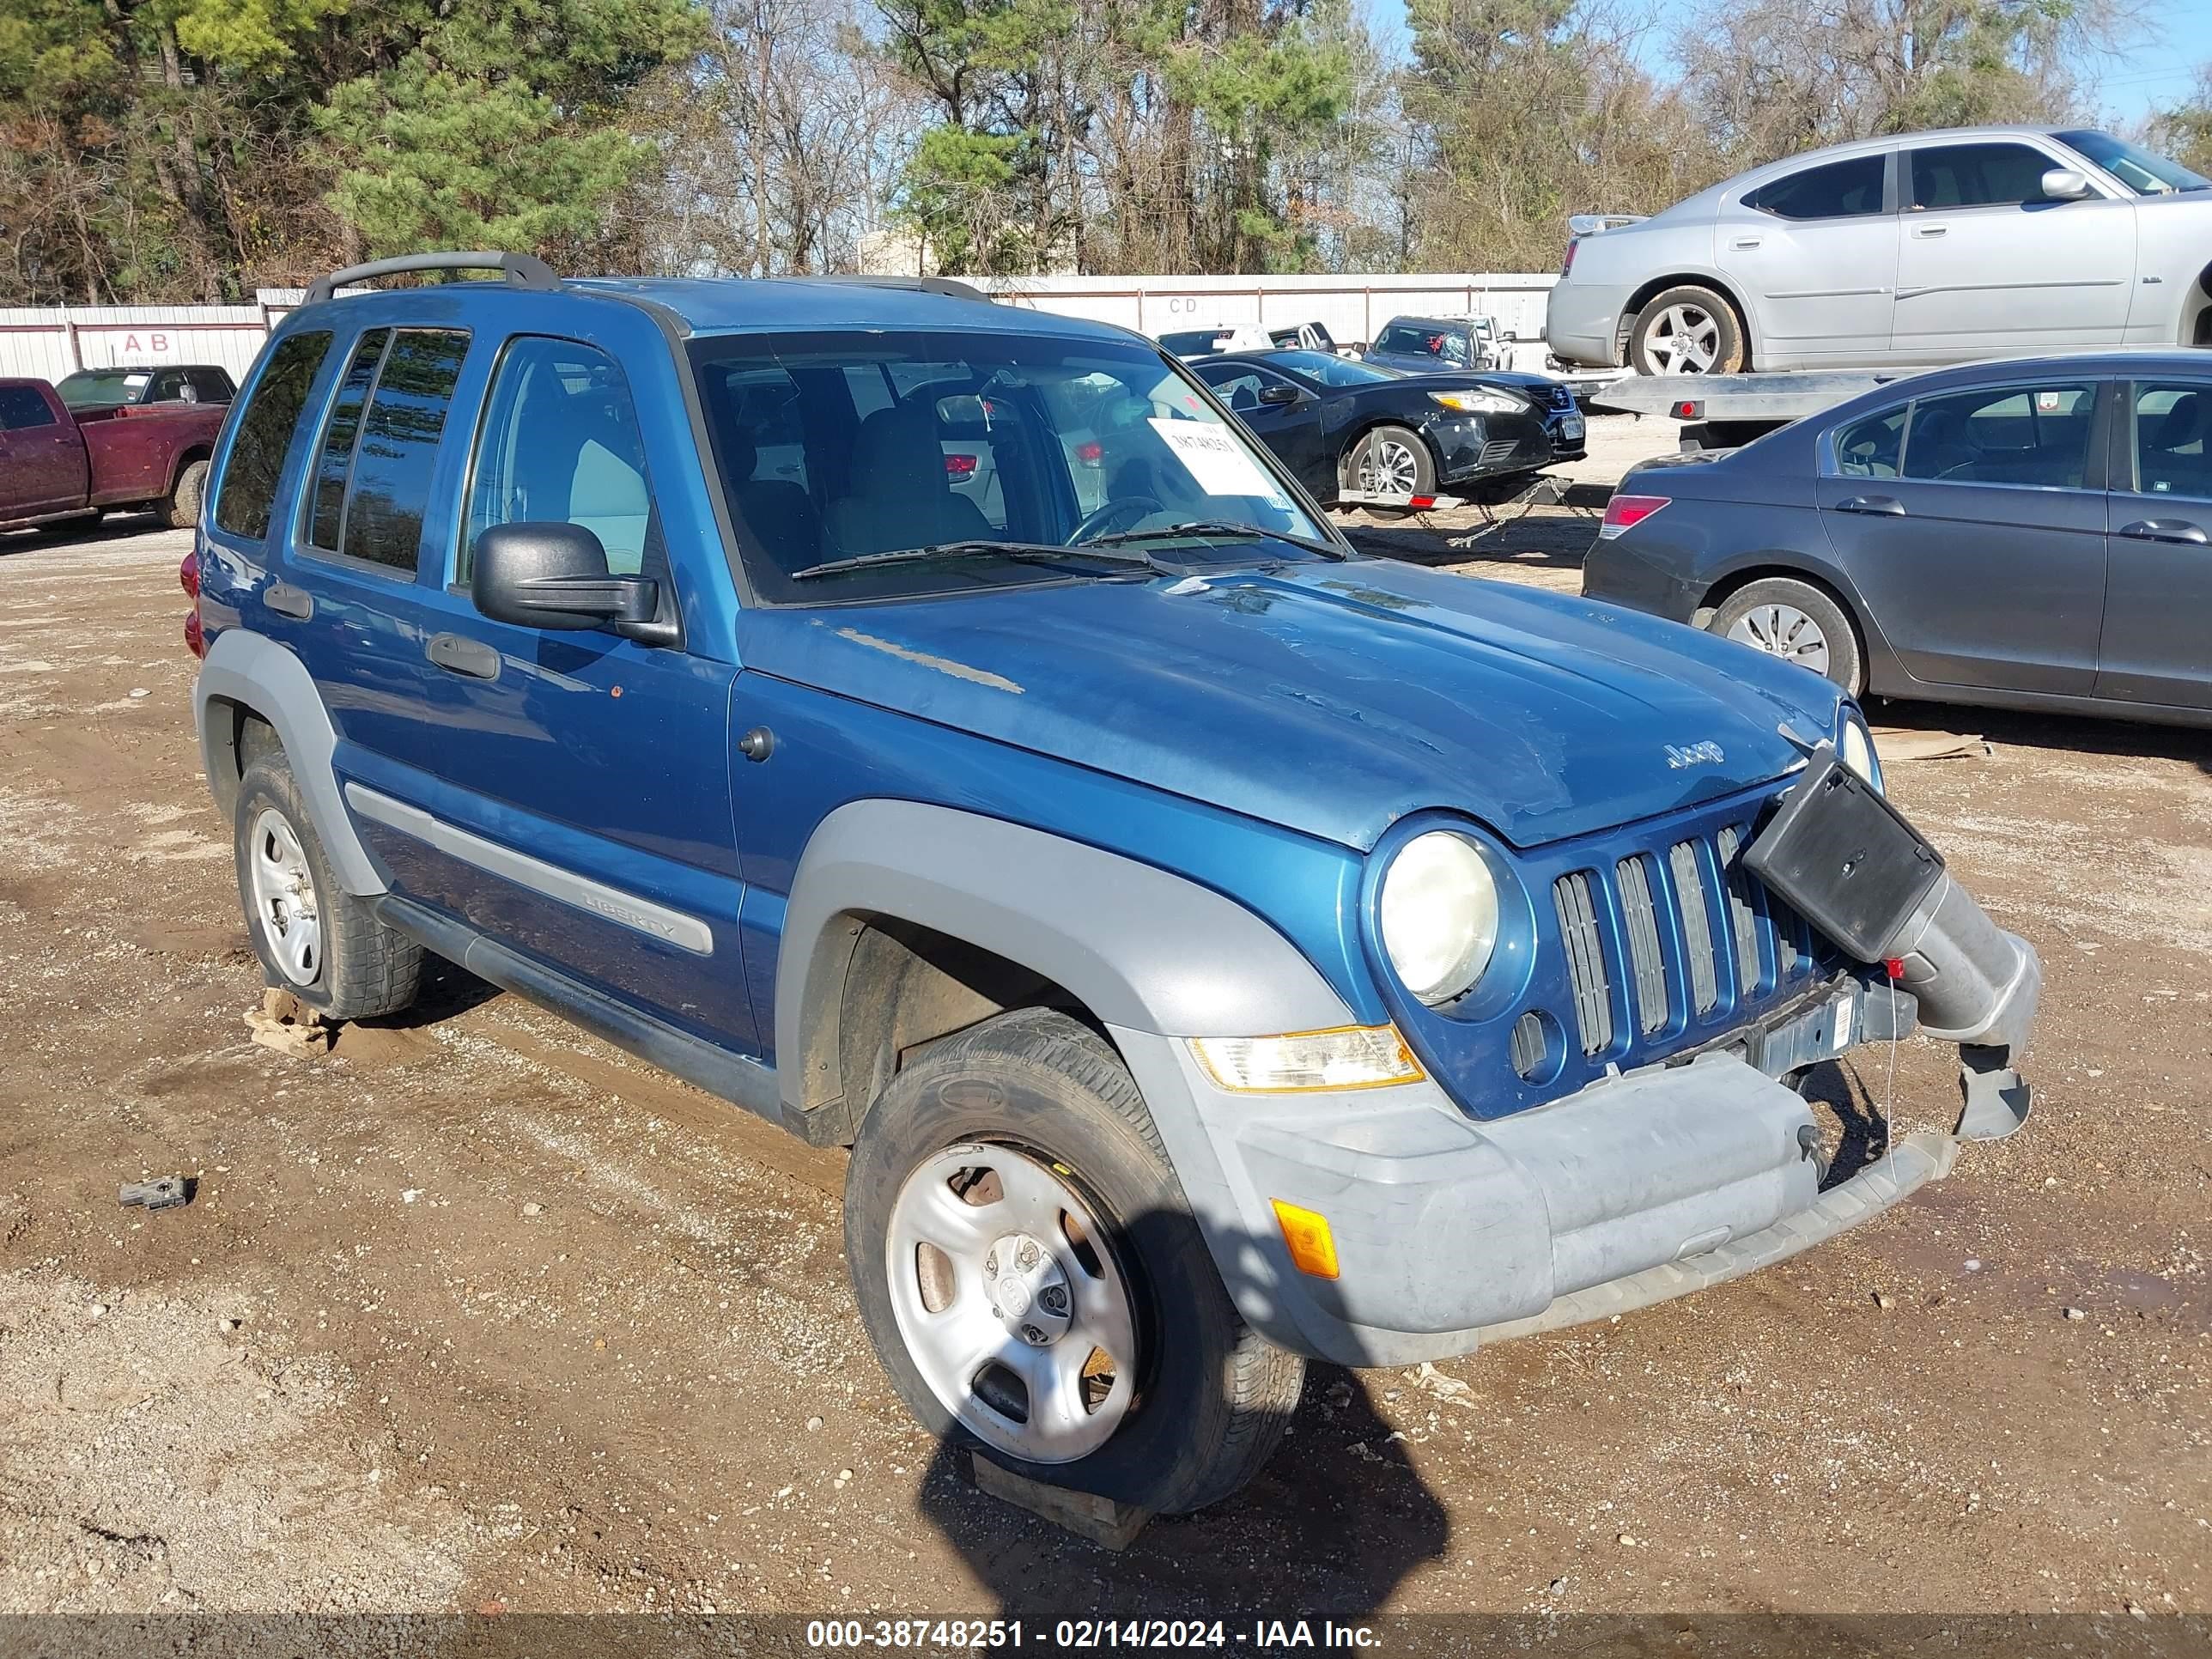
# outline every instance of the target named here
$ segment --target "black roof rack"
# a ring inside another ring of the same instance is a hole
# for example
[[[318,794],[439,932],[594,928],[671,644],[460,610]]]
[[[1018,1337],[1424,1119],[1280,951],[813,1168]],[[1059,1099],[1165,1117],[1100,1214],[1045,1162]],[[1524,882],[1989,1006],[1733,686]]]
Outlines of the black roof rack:
[[[561,287],[561,278],[547,264],[533,256],[500,252],[454,252],[397,256],[341,269],[315,281],[307,290],[303,303],[311,305],[331,299],[338,288],[386,276],[418,271],[499,270],[509,285],[532,291],[550,291]]]
[[[946,297],[992,302],[992,295],[968,283],[950,277],[871,275],[841,275],[817,277],[814,280],[933,294]]]

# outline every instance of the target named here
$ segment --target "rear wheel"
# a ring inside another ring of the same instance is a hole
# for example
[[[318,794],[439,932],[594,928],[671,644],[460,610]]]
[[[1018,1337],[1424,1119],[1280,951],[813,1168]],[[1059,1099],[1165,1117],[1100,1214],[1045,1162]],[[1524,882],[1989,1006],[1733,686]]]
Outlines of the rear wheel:
[[[1243,1321],[1228,1295],[1131,1076],[1109,1046],[1073,1018],[1045,1009],[1004,1014],[936,1045],[898,1076],[862,1120],[846,1191],[846,1253],[862,1319],[889,1378],[915,1419],[939,1437],[972,1447],[1024,1476],[1156,1510],[1188,1512],[1233,1493],[1261,1468],[1287,1425],[1303,1381],[1303,1360],[1265,1344]]]
[[[1744,368],[1746,357],[1742,330],[1732,307],[1723,296],[1704,285],[1683,284],[1661,291],[1639,311],[1631,331],[1630,352],[1632,365],[1640,374],[1734,374]]]
[[[169,494],[159,508],[169,527],[188,530],[198,523],[209,465],[205,459],[189,462],[179,472]]]
[[[1856,696],[1863,688],[1863,658],[1854,624],[1831,595],[1809,584],[1786,578],[1769,578],[1753,581],[1729,597],[1715,611],[1709,630],[1821,674]]]
[[[290,991],[304,1003],[333,1021],[395,1013],[415,1000],[422,953],[419,945],[381,923],[362,899],[343,891],[329,862],[282,749],[263,751],[246,767],[234,811],[234,849],[240,893],[250,936],[269,985]]]

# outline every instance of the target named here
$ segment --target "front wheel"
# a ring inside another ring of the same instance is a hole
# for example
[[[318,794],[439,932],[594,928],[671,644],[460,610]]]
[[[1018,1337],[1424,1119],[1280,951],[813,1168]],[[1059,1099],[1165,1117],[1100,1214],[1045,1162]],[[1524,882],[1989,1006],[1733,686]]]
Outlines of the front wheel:
[[[1863,690],[1863,659],[1855,627],[1842,608],[1829,594],[1809,584],[1786,578],[1770,578],[1753,581],[1731,595],[1715,611],[1709,630],[1821,674],[1856,697]]]
[[[1025,1477],[1163,1512],[1188,1512],[1233,1493],[1260,1470],[1287,1426],[1303,1382],[1303,1360],[1266,1344],[1243,1321],[1228,1295],[1132,1078],[1109,1046],[1073,1018],[1044,1009],[1004,1014],[936,1045],[896,1079],[863,1119],[847,1178],[846,1251],[863,1323],[893,1385],[915,1419],[941,1439],[970,1446]]]
[[[1340,471],[1347,486],[1364,493],[1413,496],[1433,495],[1436,486],[1435,466],[1426,444],[1419,434],[1401,426],[1383,425],[1369,431],[1352,447]]]
[[[1732,307],[1723,295],[1702,285],[1685,284],[1668,289],[1654,296],[1638,314],[1631,331],[1630,351],[1632,366],[1640,374],[1735,374],[1746,367],[1743,332]]]

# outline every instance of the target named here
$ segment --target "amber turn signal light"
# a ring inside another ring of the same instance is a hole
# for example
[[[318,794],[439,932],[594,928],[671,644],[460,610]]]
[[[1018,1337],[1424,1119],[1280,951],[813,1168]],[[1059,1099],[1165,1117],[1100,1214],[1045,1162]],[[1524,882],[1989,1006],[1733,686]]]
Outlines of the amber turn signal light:
[[[1276,1198],[1271,1203],[1293,1264],[1306,1275],[1334,1281],[1340,1275],[1339,1261],[1329,1224],[1324,1215]]]

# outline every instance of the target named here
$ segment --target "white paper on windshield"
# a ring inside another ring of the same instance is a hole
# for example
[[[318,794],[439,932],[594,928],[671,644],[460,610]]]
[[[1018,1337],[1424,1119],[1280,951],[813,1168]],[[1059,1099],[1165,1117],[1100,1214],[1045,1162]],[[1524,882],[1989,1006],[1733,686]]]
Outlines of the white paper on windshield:
[[[1288,500],[1225,427],[1212,422],[1150,417],[1149,423],[1181,462],[1203,492],[1212,495],[1261,497],[1278,506],[1288,506]]]

